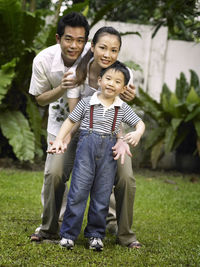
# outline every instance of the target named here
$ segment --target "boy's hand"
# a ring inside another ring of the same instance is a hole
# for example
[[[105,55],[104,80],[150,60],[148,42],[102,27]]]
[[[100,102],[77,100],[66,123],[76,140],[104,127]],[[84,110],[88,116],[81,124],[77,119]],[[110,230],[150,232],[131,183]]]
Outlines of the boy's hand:
[[[121,139],[118,139],[117,142],[114,147],[112,147],[113,152],[114,160],[118,160],[121,156],[121,164],[124,164],[125,156],[125,154],[130,155],[128,156],[132,157],[132,155],[130,151],[129,145]]]
[[[135,98],[136,94],[136,90],[134,85],[133,84],[129,84],[127,88],[124,92],[125,93],[120,94],[120,98],[126,102],[129,102]]]
[[[125,141],[135,147],[136,146],[137,146],[139,142],[141,137],[141,133],[137,131],[132,131],[134,132],[131,132],[125,135],[123,139]]]
[[[55,140],[52,144],[51,148],[47,151],[47,153],[54,154],[59,154],[64,153],[67,147],[67,146],[66,142],[64,142],[61,140]]]

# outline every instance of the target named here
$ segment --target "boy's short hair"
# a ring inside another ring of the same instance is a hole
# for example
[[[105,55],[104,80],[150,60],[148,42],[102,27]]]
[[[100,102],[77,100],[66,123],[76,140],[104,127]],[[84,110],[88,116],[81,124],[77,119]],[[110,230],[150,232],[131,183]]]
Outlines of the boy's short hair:
[[[71,12],[61,17],[62,18],[58,21],[57,28],[57,33],[61,38],[64,33],[65,28],[66,26],[75,27],[83,27],[85,30],[85,41],[89,40],[88,39],[89,31],[89,25],[87,19],[81,13],[75,12]]]
[[[100,77],[101,77],[110,69],[114,69],[115,71],[119,71],[123,73],[124,77],[124,81],[125,85],[127,85],[130,79],[130,74],[128,68],[124,65],[126,64],[121,63],[120,61],[116,61],[116,62],[112,64],[112,65],[107,68],[102,69],[100,73]]]

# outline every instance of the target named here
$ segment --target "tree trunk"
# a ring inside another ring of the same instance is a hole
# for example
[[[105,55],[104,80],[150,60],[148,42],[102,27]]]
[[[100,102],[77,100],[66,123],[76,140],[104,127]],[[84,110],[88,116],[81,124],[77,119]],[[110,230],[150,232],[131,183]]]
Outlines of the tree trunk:
[[[55,26],[56,25],[59,17],[60,11],[62,4],[63,0],[59,0],[55,14],[53,22]]]
[[[22,9],[25,10],[26,10],[26,0],[22,0]]]
[[[36,8],[36,1],[34,0],[30,0],[30,12],[34,12]]]

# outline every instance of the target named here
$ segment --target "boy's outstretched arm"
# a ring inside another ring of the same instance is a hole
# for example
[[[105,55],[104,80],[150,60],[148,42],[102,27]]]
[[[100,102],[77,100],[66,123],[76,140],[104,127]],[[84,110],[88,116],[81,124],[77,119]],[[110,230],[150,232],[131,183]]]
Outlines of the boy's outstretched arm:
[[[66,149],[65,137],[69,134],[75,123],[68,118],[67,118],[62,125],[58,134],[50,149],[47,152],[52,154],[57,153],[57,154],[64,153]]]

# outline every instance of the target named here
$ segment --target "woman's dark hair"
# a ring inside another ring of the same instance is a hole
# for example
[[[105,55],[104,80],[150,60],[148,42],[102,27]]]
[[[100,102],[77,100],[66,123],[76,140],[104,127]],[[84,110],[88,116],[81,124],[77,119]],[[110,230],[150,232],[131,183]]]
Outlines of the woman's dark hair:
[[[125,65],[121,62],[120,61],[116,61],[116,62],[112,64],[112,65],[107,68],[101,70],[100,75],[101,78],[109,69],[113,69],[113,70],[122,72],[124,76],[124,84],[127,85],[130,79],[130,75],[129,71]]]
[[[77,81],[78,85],[82,84],[85,80],[87,75],[87,65],[89,61],[93,56],[91,49],[88,50],[88,51],[83,58],[82,58],[77,67],[76,72]],[[108,26],[103,26],[105,27],[101,27],[95,34],[92,40],[93,45],[95,46],[101,36],[108,34],[114,35],[117,36],[120,44],[119,48],[121,48],[121,43],[122,43],[120,34],[117,30],[112,27]]]
[[[65,29],[66,26],[75,27],[83,27],[85,30],[85,40],[87,43],[89,32],[89,25],[87,20],[81,13],[75,12],[71,12],[61,18],[58,23],[57,28],[57,33],[60,37],[61,38],[64,33]]]

